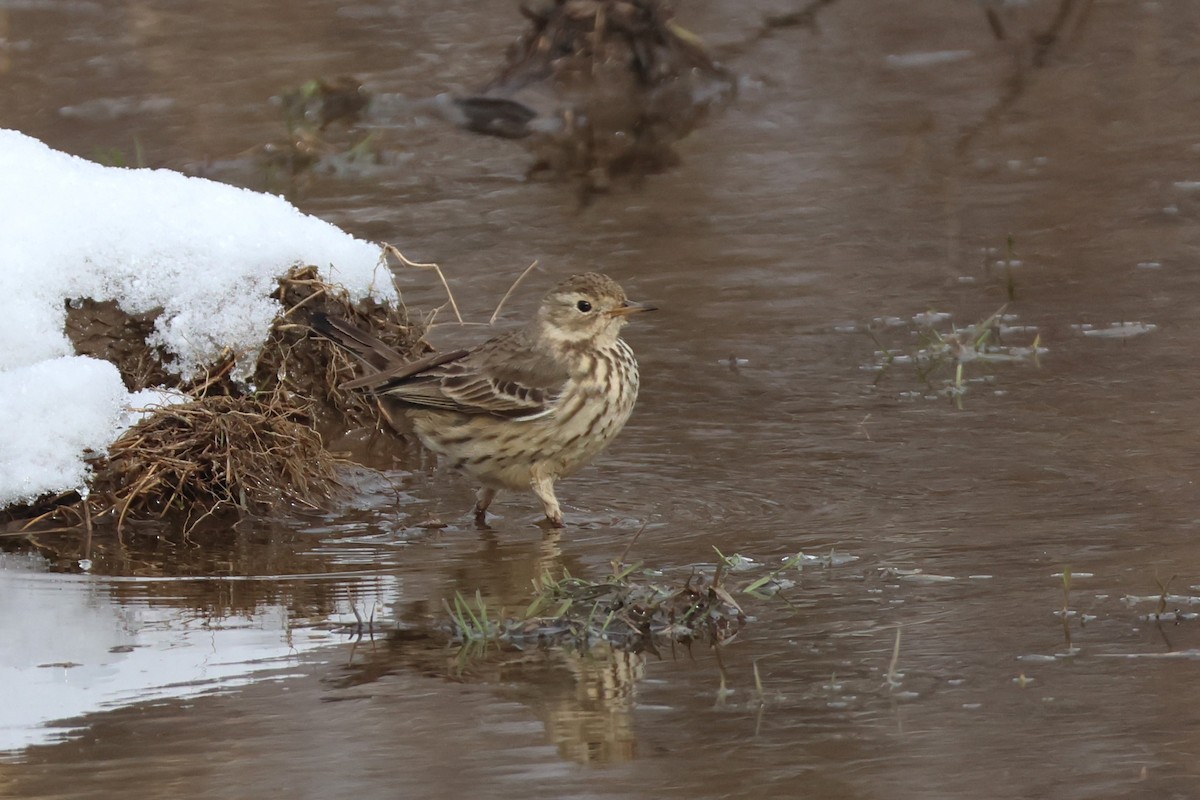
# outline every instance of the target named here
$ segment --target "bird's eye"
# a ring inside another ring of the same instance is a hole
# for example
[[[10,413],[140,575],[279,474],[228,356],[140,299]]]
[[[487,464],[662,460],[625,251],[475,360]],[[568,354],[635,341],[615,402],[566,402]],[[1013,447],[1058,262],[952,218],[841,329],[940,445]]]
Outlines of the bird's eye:
[[[591,311],[592,307],[591,303],[585,300],[579,300],[576,305],[579,311],[586,313]]]

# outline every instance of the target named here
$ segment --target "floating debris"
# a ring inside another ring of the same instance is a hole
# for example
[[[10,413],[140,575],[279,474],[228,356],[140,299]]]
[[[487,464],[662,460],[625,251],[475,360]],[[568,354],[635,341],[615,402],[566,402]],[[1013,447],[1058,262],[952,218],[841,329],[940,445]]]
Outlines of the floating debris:
[[[1096,657],[1107,658],[1169,660],[1200,660],[1200,649],[1189,649],[1176,651],[1141,653],[1097,653]]]
[[[956,576],[929,574],[917,570],[907,574],[898,575],[899,580],[913,583],[924,584],[947,583],[959,580]]]
[[[888,66],[901,69],[934,66],[962,61],[974,57],[974,52],[970,50],[949,50],[947,51],[934,51],[887,55],[886,60]]]
[[[1200,605],[1200,597],[1189,595],[1166,594],[1168,595],[1148,595],[1144,596],[1128,595],[1121,598],[1123,604],[1130,607],[1145,603],[1153,603],[1162,605],[1187,606],[1193,606]]]
[[[951,321],[952,315],[947,312],[928,311],[913,315],[911,319],[912,323],[919,326],[932,327],[941,323]]]
[[[1108,327],[1098,328],[1090,324],[1075,324],[1070,327],[1085,336],[1097,338],[1131,338],[1156,331],[1159,327],[1153,323],[1135,322],[1118,322],[1110,323]]]
[[[747,367],[751,363],[749,359],[732,355],[727,358],[718,360],[717,363],[728,368],[730,371],[737,372],[743,367]]]

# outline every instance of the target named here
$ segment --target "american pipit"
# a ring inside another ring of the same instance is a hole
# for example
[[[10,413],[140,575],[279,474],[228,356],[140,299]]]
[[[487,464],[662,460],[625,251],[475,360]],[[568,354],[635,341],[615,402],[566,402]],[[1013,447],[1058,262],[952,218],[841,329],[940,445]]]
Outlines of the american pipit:
[[[480,482],[474,514],[481,523],[498,490],[530,488],[540,500],[549,523],[561,528],[564,518],[554,491],[555,481],[576,471],[604,448],[621,430],[633,410],[639,387],[638,365],[630,347],[618,337],[630,314],[654,309],[628,301],[622,288],[605,274],[585,273],[566,279],[545,296],[534,319],[523,327],[495,337],[471,349],[434,355],[408,363],[385,343],[343,321],[322,317],[313,320],[313,328],[357,356],[373,372],[344,384],[344,388],[365,388],[407,411],[419,440],[428,448]]]

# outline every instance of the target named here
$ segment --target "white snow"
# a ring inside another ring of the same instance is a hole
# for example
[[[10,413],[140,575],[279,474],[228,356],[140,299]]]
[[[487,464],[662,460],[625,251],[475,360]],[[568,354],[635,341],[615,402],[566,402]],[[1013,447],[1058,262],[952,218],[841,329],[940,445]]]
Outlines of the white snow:
[[[0,496],[16,499],[33,499],[46,492],[73,489],[84,485],[88,470],[81,457],[86,450],[101,452],[107,449],[128,396],[117,369],[112,363],[92,358],[71,356],[48,360],[0,373]]]
[[[379,264],[380,248],[300,211],[283,199],[169,171],[105,167],[55,150],[19,132],[0,129],[0,318],[6,322],[0,328],[0,507],[80,486],[85,476],[84,449],[104,450],[130,422],[124,409],[146,403],[127,396],[112,364],[75,356],[64,331],[66,302],[83,298],[115,301],[129,314],[163,308],[150,342],[175,358],[169,367],[185,378],[200,372],[227,348],[238,354],[241,370],[250,369],[280,306],[268,297],[280,276],[297,263],[318,265],[324,280],[344,286],[354,300],[370,295],[387,302],[397,299],[389,270]]]

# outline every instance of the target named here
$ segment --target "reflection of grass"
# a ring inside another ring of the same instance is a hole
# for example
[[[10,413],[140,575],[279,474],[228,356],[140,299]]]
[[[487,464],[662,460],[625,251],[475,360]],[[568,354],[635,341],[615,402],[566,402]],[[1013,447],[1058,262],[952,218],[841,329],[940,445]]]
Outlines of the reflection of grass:
[[[813,557],[800,553],[785,559],[774,569],[738,554],[727,556],[717,551],[716,564],[694,568],[681,580],[641,565],[613,561],[612,572],[596,580],[571,574],[565,568],[559,575],[548,571],[533,581],[532,596],[524,610],[514,615],[496,611],[478,591],[471,600],[457,593],[452,604],[444,601],[451,638],[469,657],[482,656],[491,644],[500,649],[522,650],[551,647],[584,650],[599,645],[637,652],[658,652],[659,646],[700,642],[714,645],[728,643],[737,636],[748,617],[734,594],[760,601],[778,600],[788,603],[783,593],[796,584],[788,575],[797,575],[805,565],[844,563],[848,556]],[[747,580],[730,578],[751,572]]]
[[[275,100],[281,111],[286,131],[285,135],[256,149],[256,154],[268,185],[297,179],[317,170],[337,175],[361,173],[382,160],[376,131],[361,131],[358,126],[372,98],[357,79],[349,75],[331,78],[316,78],[285,91]]]
[[[477,591],[474,598],[474,608],[469,600],[463,597],[461,593],[456,592],[453,610],[445,600],[443,600],[444,607],[453,620],[457,630],[462,639],[467,642],[486,641],[494,637],[496,633],[495,627],[489,620],[487,605],[483,600],[481,593]]]
[[[1070,607],[1070,593],[1072,581],[1072,574],[1069,566],[1065,566],[1062,572],[1063,606],[1059,615],[1062,621],[1066,653],[1074,652],[1070,623],[1073,613]]]
[[[1121,599],[1124,605],[1130,608],[1145,604],[1154,606],[1154,611],[1138,616],[1139,620],[1157,622],[1155,623],[1170,622],[1176,624],[1200,620],[1200,613],[1183,609],[1200,606],[1200,596],[1193,594],[1171,594],[1170,585],[1178,576],[1173,574],[1165,580],[1155,574],[1154,579],[1158,589],[1158,594],[1144,595],[1126,595]]]
[[[132,160],[122,149],[115,147],[105,147],[97,148],[93,151],[92,160],[104,166],[128,168],[143,168],[147,165],[140,139],[135,136],[133,140],[134,150]]]
[[[1156,574],[1155,579],[1160,589],[1160,594],[1158,606],[1156,614],[1161,617],[1166,610],[1168,602],[1170,584],[1176,576],[1174,574],[1164,582]]]
[[[1032,331],[1032,327],[1015,325],[1016,315],[1005,314],[1004,306],[980,322],[960,327],[953,324],[951,314],[929,312],[914,316],[910,324],[897,320],[887,320],[887,328],[904,328],[917,340],[916,347],[908,351],[886,346],[874,330],[871,334],[878,348],[870,368],[877,371],[876,386],[892,368],[905,365],[912,366],[918,378],[939,395],[953,398],[958,404],[970,385],[992,381],[991,375],[968,376],[969,364],[1030,363],[1037,365],[1039,356],[1047,351],[1041,346],[1040,334],[1035,333],[1032,343],[1027,346],[1011,345],[1003,341],[1004,335]]]

